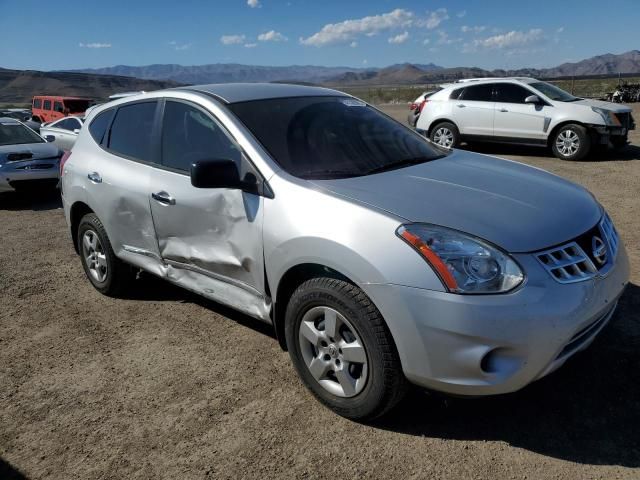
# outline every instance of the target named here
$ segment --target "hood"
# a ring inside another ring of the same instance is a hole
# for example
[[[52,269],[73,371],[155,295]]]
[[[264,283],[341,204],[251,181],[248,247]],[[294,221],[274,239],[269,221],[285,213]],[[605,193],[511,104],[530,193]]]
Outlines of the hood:
[[[60,150],[52,143],[41,143],[14,145],[10,145],[0,146],[0,164],[6,163],[10,155],[15,154],[13,155],[23,157],[19,159],[25,161],[52,158],[60,157]]]
[[[630,107],[620,104],[598,100],[590,99],[583,99],[573,102],[567,103],[573,105],[582,105],[588,107],[595,107],[619,113],[626,112],[631,112],[632,110]]]
[[[545,171],[515,162],[458,150],[454,150],[449,156],[422,164],[374,175],[344,179],[314,181],[313,183],[333,193],[383,210],[408,221],[429,223],[456,229],[483,238],[513,253],[535,251],[563,243],[587,231],[598,222],[602,214],[601,207],[586,189]]]

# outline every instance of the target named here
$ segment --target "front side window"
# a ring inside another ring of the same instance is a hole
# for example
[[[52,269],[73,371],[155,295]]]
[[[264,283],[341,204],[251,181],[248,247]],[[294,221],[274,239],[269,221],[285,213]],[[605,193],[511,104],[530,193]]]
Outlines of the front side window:
[[[530,87],[535,89],[552,100],[556,101],[567,102],[573,102],[581,99],[576,97],[556,86],[552,84],[545,82],[534,82],[529,84]]]
[[[153,162],[153,156],[152,135],[157,101],[152,102],[136,103],[123,106],[118,109],[110,130],[107,148],[116,153],[130,158],[149,162]]]
[[[51,101],[49,100],[44,100],[44,104],[43,108],[46,110],[51,110]]]
[[[524,104],[527,97],[533,94],[532,92],[518,85],[510,83],[495,84],[495,102]]]
[[[193,162],[202,160],[221,159],[234,160],[239,167],[242,154],[240,148],[211,117],[200,110],[183,102],[167,101],[165,105],[162,132],[162,165],[169,168],[188,172]]]
[[[462,93],[459,98],[463,100],[480,101],[493,101],[493,84],[483,84],[481,85],[475,85],[466,87]]]
[[[0,123],[0,146],[25,144],[40,143],[44,143],[44,139],[28,128],[20,124],[14,123]]]
[[[424,138],[361,101],[347,97],[298,97],[252,101],[232,104],[228,107],[249,129],[284,170],[295,176],[308,179],[324,179],[367,175],[408,165],[422,163],[445,156],[446,152],[428,142]]]

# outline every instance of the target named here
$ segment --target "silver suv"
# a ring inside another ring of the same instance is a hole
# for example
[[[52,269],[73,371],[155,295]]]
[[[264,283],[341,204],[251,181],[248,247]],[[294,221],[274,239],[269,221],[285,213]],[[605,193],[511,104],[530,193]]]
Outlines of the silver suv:
[[[416,127],[419,131],[438,144],[449,148],[457,146],[461,141],[474,142],[479,141],[498,142],[550,147],[556,157],[567,160],[578,160],[585,157],[593,147],[598,145],[619,148],[627,144],[628,131],[635,128],[630,108],[623,105],[576,97],[552,84],[530,78],[486,78],[464,80],[454,84],[444,85],[442,89],[429,97],[422,108]]]
[[[298,86],[251,84],[197,86],[150,93],[105,104],[92,111],[62,169],[62,192],[67,223],[88,279],[99,292],[115,296],[132,287],[136,271],[144,270],[272,325],[282,347],[287,349],[303,382],[318,399],[342,415],[358,420],[383,414],[400,399],[408,383],[457,395],[488,395],[514,391],[551,372],[589,344],[610,319],[630,274],[627,254],[609,217],[591,194],[583,188],[538,169],[468,152],[442,149],[363,102],[334,90]]]

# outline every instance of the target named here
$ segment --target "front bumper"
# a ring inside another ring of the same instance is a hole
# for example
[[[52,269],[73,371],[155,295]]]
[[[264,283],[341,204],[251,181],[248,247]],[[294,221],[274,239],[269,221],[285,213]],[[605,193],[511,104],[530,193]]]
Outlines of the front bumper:
[[[41,160],[33,160],[18,162],[11,162],[0,165],[0,192],[9,191],[13,191],[18,186],[48,182],[55,184],[58,180],[59,176],[59,159],[45,159]]]
[[[606,277],[570,284],[559,284],[545,271],[531,254],[513,255],[528,274],[525,284],[512,293],[499,295],[460,295],[395,285],[370,284],[363,286],[386,319],[397,346],[405,375],[411,382],[424,387],[452,394],[474,396],[500,394],[515,391],[558,368],[575,353],[587,347],[612,316],[617,302],[629,279],[629,263],[624,246],[620,244],[615,263]]]

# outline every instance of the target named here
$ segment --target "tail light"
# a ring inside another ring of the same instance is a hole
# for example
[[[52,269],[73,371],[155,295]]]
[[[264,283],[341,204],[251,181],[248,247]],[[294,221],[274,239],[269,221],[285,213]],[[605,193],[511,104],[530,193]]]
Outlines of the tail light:
[[[414,111],[415,110],[419,107],[418,106],[416,103],[409,103],[409,107],[410,111]]]
[[[420,104],[418,107],[420,114],[427,103],[429,101],[426,99],[424,99]]]
[[[69,158],[71,154],[71,150],[67,150],[66,152],[65,150],[61,158],[59,166],[59,171],[60,177],[62,177],[64,166],[66,162]]]

